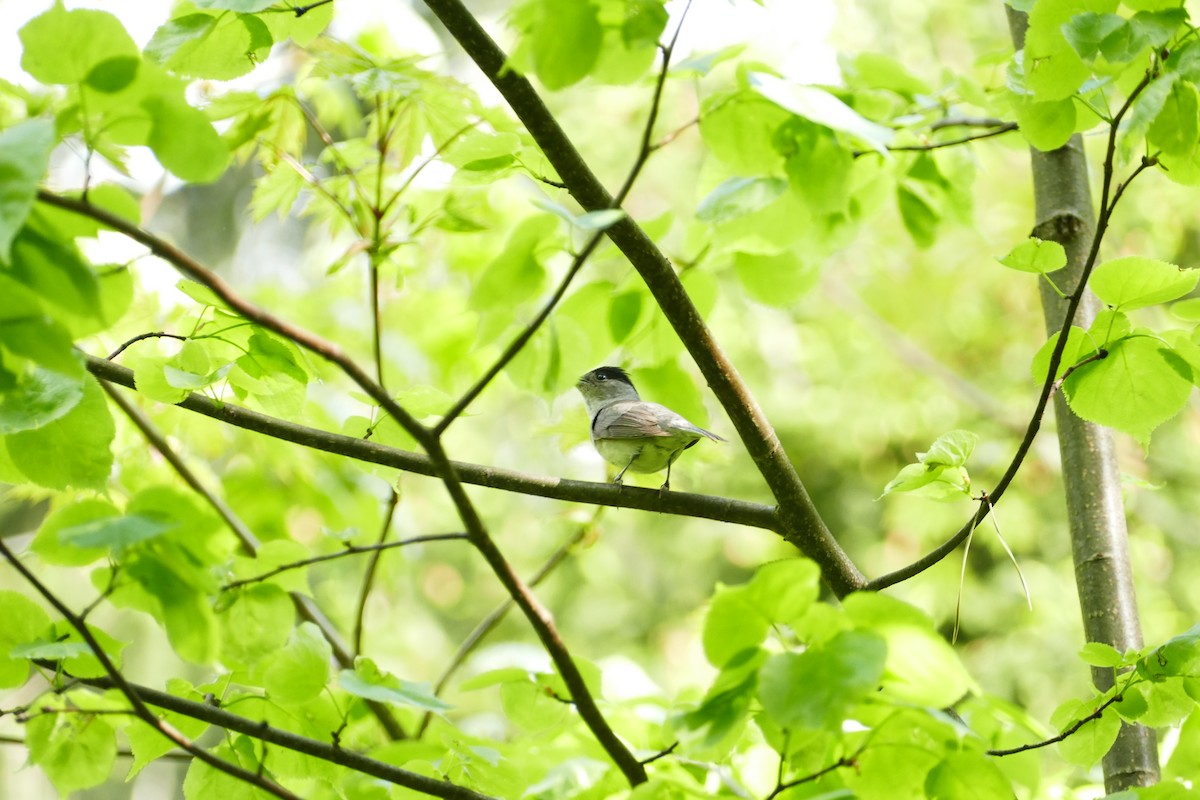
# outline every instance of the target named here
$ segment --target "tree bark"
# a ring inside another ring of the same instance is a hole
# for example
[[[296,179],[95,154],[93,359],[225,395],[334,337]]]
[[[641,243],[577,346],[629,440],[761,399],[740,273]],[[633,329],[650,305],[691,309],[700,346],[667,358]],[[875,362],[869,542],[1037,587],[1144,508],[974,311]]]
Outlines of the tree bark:
[[[1127,530],[1114,437],[1110,429],[1082,420],[1070,410],[1061,391],[1053,397],[1077,586],[1087,641],[1107,643],[1122,652],[1143,645],[1128,549]],[[1097,228],[1082,139],[1077,133],[1060,149],[1046,153],[1031,147],[1036,223],[1032,234],[1041,239],[1060,243],[1068,255],[1067,267],[1048,276],[1063,292],[1071,293],[1078,283]],[[1143,726],[1123,724],[1116,742],[1103,759],[1106,791],[1110,793],[1138,786],[1148,786],[1160,781],[1155,732]],[[1047,332],[1053,334],[1062,328],[1067,302],[1042,281],[1041,297]],[[1100,309],[1100,302],[1087,289],[1073,323],[1087,328]],[[1015,49],[1023,48],[1028,16],[1006,5]],[[1093,683],[1101,692],[1113,687],[1112,669],[1092,668]]]

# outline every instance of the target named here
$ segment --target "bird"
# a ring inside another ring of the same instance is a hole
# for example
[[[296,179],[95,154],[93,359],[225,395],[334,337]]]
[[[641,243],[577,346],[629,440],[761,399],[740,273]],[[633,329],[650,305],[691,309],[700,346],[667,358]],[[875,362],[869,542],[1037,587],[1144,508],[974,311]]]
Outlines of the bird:
[[[596,449],[605,460],[620,469],[613,482],[620,485],[626,472],[652,473],[667,469],[666,479],[660,488],[660,494],[669,490],[671,466],[683,451],[705,438],[715,441],[725,441],[722,437],[695,425],[679,414],[658,403],[643,401],[625,370],[614,366],[604,366],[588,372],[575,385],[584,398],[591,421],[591,439]]]

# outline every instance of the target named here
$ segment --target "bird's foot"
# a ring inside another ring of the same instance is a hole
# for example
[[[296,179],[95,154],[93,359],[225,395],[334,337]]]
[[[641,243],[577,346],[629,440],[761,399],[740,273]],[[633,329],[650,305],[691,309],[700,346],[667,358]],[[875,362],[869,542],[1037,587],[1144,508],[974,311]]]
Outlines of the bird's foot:
[[[665,481],[660,487],[659,492],[660,498],[665,498],[670,488],[669,481]]]

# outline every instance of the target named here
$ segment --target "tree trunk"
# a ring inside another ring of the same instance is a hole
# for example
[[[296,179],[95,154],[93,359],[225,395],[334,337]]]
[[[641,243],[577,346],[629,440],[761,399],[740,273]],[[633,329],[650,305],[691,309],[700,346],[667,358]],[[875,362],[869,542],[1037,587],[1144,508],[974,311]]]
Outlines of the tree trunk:
[[[1060,390],[1054,402],[1078,594],[1087,641],[1107,643],[1120,651],[1143,646],[1128,550],[1126,525],[1113,431],[1082,420],[1069,409]],[[1048,277],[1067,294],[1075,288],[1088,255],[1096,225],[1082,140],[1077,133],[1060,149],[1047,153],[1031,148],[1036,214],[1035,237],[1060,243],[1067,250],[1068,266]],[[1106,791],[1111,792],[1157,783],[1160,778],[1155,731],[1139,725],[1122,725],[1117,741],[1103,759]],[[1042,281],[1041,298],[1048,334],[1061,328],[1067,303]],[[1100,308],[1098,299],[1087,290],[1073,323],[1087,328]],[[1023,48],[1028,16],[1006,6],[1015,48]],[[1114,678],[1111,669],[1093,668],[1093,683],[1102,692],[1112,687]]]

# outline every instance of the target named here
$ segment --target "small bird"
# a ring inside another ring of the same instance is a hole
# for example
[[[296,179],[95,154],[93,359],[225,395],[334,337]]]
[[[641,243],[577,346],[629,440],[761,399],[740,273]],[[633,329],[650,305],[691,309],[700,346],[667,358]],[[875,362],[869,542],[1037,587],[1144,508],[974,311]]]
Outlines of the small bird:
[[[670,468],[681,453],[704,437],[716,441],[725,441],[722,437],[696,426],[677,413],[662,405],[641,400],[627,373],[622,368],[606,366],[591,371],[580,378],[576,385],[584,398],[591,421],[591,438],[596,449],[607,462],[621,468],[613,482],[620,484],[625,472],[652,473],[667,469],[667,476],[659,492],[669,491]]]

